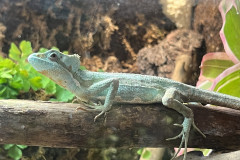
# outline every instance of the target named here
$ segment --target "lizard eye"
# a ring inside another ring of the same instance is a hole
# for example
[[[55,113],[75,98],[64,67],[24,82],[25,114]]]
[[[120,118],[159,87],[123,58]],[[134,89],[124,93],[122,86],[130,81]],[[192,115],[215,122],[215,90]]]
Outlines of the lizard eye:
[[[56,53],[52,53],[50,56],[50,59],[54,61],[55,60],[57,59],[57,54]]]
[[[54,53],[50,55],[51,58],[55,58],[56,56],[56,54]]]

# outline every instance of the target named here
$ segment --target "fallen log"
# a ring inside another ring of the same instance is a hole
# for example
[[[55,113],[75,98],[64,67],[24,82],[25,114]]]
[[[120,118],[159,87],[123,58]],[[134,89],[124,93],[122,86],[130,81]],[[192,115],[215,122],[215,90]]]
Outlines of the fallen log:
[[[130,148],[135,147],[179,147],[180,139],[169,141],[164,140],[167,138],[176,136],[182,129],[172,124],[176,123],[182,123],[183,117],[174,110],[166,108],[162,104],[140,105],[134,105],[124,104],[114,105],[111,110],[106,115],[101,117],[94,123],[93,118],[100,112],[91,110],[81,104],[50,102],[45,102],[25,100],[0,100],[0,144],[22,144],[32,146],[41,146],[65,148],[79,147],[84,148],[126,147]],[[192,129],[188,146],[200,148],[209,148],[221,150],[236,150],[240,149],[240,111],[221,107],[206,107],[194,105],[190,105],[195,115],[195,123],[207,137],[203,138],[199,133]],[[77,106],[80,108],[76,110]]]

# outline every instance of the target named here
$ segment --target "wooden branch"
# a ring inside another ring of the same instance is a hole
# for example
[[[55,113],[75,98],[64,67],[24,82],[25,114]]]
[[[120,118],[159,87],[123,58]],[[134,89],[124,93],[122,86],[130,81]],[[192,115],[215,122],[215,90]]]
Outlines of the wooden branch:
[[[173,146],[177,147],[180,143],[180,139],[171,141],[167,141],[164,139],[175,136],[182,130],[178,127],[172,125],[175,123],[181,123],[183,118],[180,114],[159,104],[147,105],[116,105],[106,116],[105,121],[103,117],[99,118],[94,124],[93,120],[94,116],[100,112],[95,111],[91,111],[85,107],[79,104],[44,102],[39,102],[23,100],[0,100],[0,143],[5,144],[22,144],[35,146],[66,147],[96,148],[107,147],[168,147]],[[189,143],[189,147],[207,148],[235,150],[240,149],[240,111],[219,107],[211,107],[189,106],[193,109],[195,116],[195,124],[203,131],[207,138],[205,139],[195,131],[191,131]],[[82,109],[75,110],[80,106]]]

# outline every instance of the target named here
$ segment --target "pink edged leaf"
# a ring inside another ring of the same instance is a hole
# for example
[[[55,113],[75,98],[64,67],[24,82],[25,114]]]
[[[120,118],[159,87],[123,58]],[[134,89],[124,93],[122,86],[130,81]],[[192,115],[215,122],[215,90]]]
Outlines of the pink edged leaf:
[[[226,53],[222,52],[217,52],[213,53],[209,53],[203,56],[203,57],[200,68],[201,68],[201,70],[198,82],[197,83],[197,87],[199,88],[206,89],[210,89],[215,78],[219,75],[226,69],[234,65],[234,64],[231,60],[227,55]]]
[[[211,88],[211,90],[226,94],[238,97],[240,97],[240,78],[240,63],[239,63],[227,69],[222,73],[215,79]]]
[[[240,60],[240,12],[240,4],[239,0],[222,0],[219,6],[219,10],[221,13],[221,14],[223,21],[223,25],[220,32],[220,36],[222,40],[224,47],[225,50],[228,55],[234,63],[238,63]]]
[[[211,87],[213,83],[212,81],[205,79],[207,80],[200,81],[202,82],[198,81],[196,87],[197,85],[197,88],[205,89],[206,90],[210,90]]]

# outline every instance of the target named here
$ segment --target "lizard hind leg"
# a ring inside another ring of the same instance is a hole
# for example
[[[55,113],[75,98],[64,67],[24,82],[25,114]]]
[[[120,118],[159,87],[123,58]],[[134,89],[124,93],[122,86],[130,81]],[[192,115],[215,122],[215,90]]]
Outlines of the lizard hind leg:
[[[181,142],[179,146],[178,151],[174,154],[173,158],[175,158],[180,151],[181,148],[184,142],[184,160],[186,159],[187,151],[187,147],[189,136],[190,131],[191,127],[192,126],[205,137],[205,136],[196,126],[194,122],[194,116],[192,110],[182,103],[184,98],[185,100],[186,98],[186,97],[174,88],[170,88],[168,89],[167,89],[162,99],[162,101],[163,105],[164,105],[175,110],[180,113],[184,116],[184,120],[182,124],[176,124],[174,125],[182,127],[182,130],[179,135],[176,136],[165,140],[173,140],[182,137]]]

